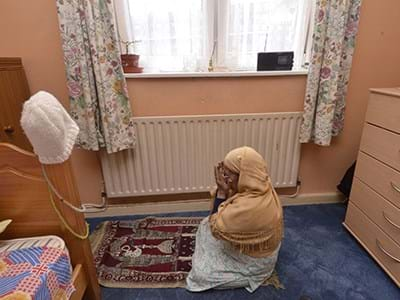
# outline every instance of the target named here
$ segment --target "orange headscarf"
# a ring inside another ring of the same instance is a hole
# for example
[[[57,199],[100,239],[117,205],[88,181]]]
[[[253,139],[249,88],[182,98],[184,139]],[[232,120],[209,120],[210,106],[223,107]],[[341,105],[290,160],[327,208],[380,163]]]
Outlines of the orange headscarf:
[[[274,189],[271,184],[267,171],[266,163],[260,154],[250,147],[242,147],[233,150],[227,154],[224,160],[224,166],[233,171],[239,174],[238,191],[235,195],[229,198],[219,206],[218,211],[210,217],[210,224],[213,235],[224,240],[228,241],[242,252],[248,255],[256,257],[264,257],[269,255],[277,248],[281,241],[283,233],[283,213],[280,201]]]

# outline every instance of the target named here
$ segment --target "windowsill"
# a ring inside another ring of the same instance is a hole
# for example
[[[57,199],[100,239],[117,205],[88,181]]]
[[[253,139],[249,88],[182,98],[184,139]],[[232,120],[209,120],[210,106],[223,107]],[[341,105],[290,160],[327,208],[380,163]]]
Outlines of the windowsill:
[[[297,69],[299,70],[281,71],[244,71],[222,72],[176,72],[154,73],[125,73],[125,78],[196,78],[219,77],[259,77],[282,76],[292,76],[307,75],[309,70],[303,69]]]

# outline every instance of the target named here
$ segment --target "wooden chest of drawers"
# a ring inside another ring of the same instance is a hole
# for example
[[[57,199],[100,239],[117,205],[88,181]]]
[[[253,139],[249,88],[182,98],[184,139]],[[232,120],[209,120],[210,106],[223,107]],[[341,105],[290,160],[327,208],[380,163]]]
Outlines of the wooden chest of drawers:
[[[400,288],[400,88],[390,88],[388,89],[375,89],[371,90],[370,98],[357,163],[351,194],[344,225],[350,232],[365,248]]]

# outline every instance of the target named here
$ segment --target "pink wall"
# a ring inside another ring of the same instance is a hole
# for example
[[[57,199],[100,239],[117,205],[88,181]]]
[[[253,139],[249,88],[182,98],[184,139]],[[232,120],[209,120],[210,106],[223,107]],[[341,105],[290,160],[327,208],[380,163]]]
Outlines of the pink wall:
[[[32,94],[40,90],[51,91],[67,108],[68,104],[68,94],[66,84],[66,79],[59,32],[55,1],[51,0],[25,1],[21,0],[0,0],[0,57],[21,57],[25,70],[30,88]],[[101,183],[101,171],[95,154],[82,150],[74,150],[72,160],[81,196],[84,201],[100,201]]]
[[[347,108],[344,133],[335,139],[331,147],[325,148],[313,145],[303,145],[302,150],[300,176],[303,183],[302,193],[315,193],[334,192],[336,185],[346,169],[356,157],[368,98],[368,88],[400,86],[400,27],[398,23],[400,16],[400,0],[388,0],[380,1],[364,0],[361,15],[360,27],[347,100]],[[128,87],[135,116],[232,113],[282,111],[297,111],[302,109],[306,76],[289,76],[285,77],[166,79],[128,79]],[[54,0],[23,1],[19,0],[1,0],[0,5],[0,56],[17,56],[22,57],[32,93],[42,89],[53,92],[66,106],[68,102],[58,25]],[[84,151],[75,151],[73,160],[83,199],[88,200],[97,198],[101,179],[99,166],[95,155]]]

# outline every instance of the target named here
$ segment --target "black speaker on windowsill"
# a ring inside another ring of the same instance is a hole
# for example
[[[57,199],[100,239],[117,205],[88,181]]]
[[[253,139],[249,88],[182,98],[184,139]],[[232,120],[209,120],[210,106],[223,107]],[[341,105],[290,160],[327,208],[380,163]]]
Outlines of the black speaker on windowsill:
[[[258,53],[257,66],[257,71],[269,71],[288,70],[292,70],[293,66],[294,52],[292,51],[288,51],[286,52],[262,52]]]

